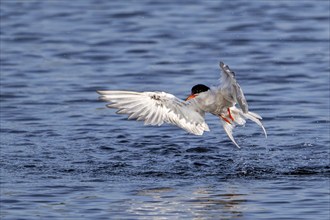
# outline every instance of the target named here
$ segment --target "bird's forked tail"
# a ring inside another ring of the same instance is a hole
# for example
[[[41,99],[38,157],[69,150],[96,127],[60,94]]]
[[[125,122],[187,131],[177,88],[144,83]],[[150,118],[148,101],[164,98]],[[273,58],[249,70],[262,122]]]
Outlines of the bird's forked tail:
[[[266,138],[267,138],[267,133],[264,127],[261,122],[262,117],[259,115],[255,113],[249,111],[245,113],[240,109],[239,109],[234,106],[228,109],[228,113],[225,115],[221,115],[223,127],[228,136],[235,145],[239,148],[240,148],[238,144],[236,142],[233,136],[233,130],[236,126],[237,125],[243,125],[246,123],[246,119],[250,119],[251,120],[257,124],[262,128]]]

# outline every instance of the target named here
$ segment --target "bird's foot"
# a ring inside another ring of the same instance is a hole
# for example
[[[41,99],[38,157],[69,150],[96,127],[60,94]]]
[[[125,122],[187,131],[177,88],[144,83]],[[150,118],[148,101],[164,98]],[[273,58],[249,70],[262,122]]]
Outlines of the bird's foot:
[[[234,118],[233,118],[231,113],[230,108],[227,108],[228,114],[230,119],[234,122]]]
[[[233,118],[231,113],[230,108],[227,108],[228,114],[228,118],[224,117],[226,116],[220,115],[220,116],[223,120],[230,124],[232,124],[233,121],[234,123],[234,118]]]

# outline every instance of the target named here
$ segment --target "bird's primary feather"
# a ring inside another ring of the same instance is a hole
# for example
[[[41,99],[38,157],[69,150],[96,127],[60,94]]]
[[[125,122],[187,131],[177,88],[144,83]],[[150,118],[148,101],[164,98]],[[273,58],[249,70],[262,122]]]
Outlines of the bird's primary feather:
[[[146,125],[161,125],[164,123],[169,123],[180,127],[190,133],[197,135],[202,135],[204,131],[209,131],[208,125],[205,122],[203,113],[196,111],[196,107],[189,102],[185,102],[168,93],[162,92],[142,92],[120,91],[113,91],[110,90],[106,91],[96,91],[101,95],[100,99],[111,103],[106,107],[119,109],[116,113],[125,114],[129,114],[129,119],[143,120]]]

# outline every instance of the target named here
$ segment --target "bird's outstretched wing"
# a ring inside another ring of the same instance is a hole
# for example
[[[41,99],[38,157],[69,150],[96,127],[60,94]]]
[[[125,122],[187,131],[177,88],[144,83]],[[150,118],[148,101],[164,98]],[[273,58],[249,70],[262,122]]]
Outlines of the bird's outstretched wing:
[[[220,87],[223,94],[228,101],[230,101],[234,103],[238,103],[244,113],[248,113],[248,104],[246,100],[243,92],[240,86],[237,82],[235,78],[235,73],[230,69],[228,65],[227,65],[222,62],[220,62],[220,68],[222,69],[222,73],[220,81]]]
[[[204,131],[210,131],[204,119],[204,112],[203,112],[190,102],[184,102],[172,95],[164,92],[144,92],[122,91],[116,91],[108,90],[106,91],[96,91],[101,95],[100,99],[111,103],[106,107],[119,109],[116,113],[123,114],[129,114],[128,119],[144,120],[145,125],[161,125],[164,123],[168,123],[173,124],[185,130],[190,133],[197,135],[202,135]]]

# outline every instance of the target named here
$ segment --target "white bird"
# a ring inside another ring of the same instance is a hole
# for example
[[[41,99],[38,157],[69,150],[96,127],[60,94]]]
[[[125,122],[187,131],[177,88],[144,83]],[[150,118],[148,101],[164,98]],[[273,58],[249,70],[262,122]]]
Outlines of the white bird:
[[[228,136],[235,145],[240,148],[234,139],[232,132],[236,125],[244,125],[247,121],[244,119],[249,119],[255,122],[262,128],[265,135],[267,137],[266,131],[261,122],[262,117],[255,113],[249,111],[247,102],[240,86],[235,79],[235,73],[226,65],[220,61],[220,66],[222,73],[220,80],[220,84],[216,87],[210,87],[200,84],[193,86],[191,90],[191,94],[186,100],[182,100],[169,93],[161,92],[145,92],[123,91],[110,90],[96,91],[101,95],[100,99],[111,103],[107,107],[120,109],[115,113],[122,114],[129,114],[129,119],[143,120],[145,125],[160,125],[167,123],[175,125],[183,129],[192,134],[201,135],[210,129],[204,119],[205,113],[210,113],[220,118],[224,129]],[[240,108],[236,107],[237,103]]]

